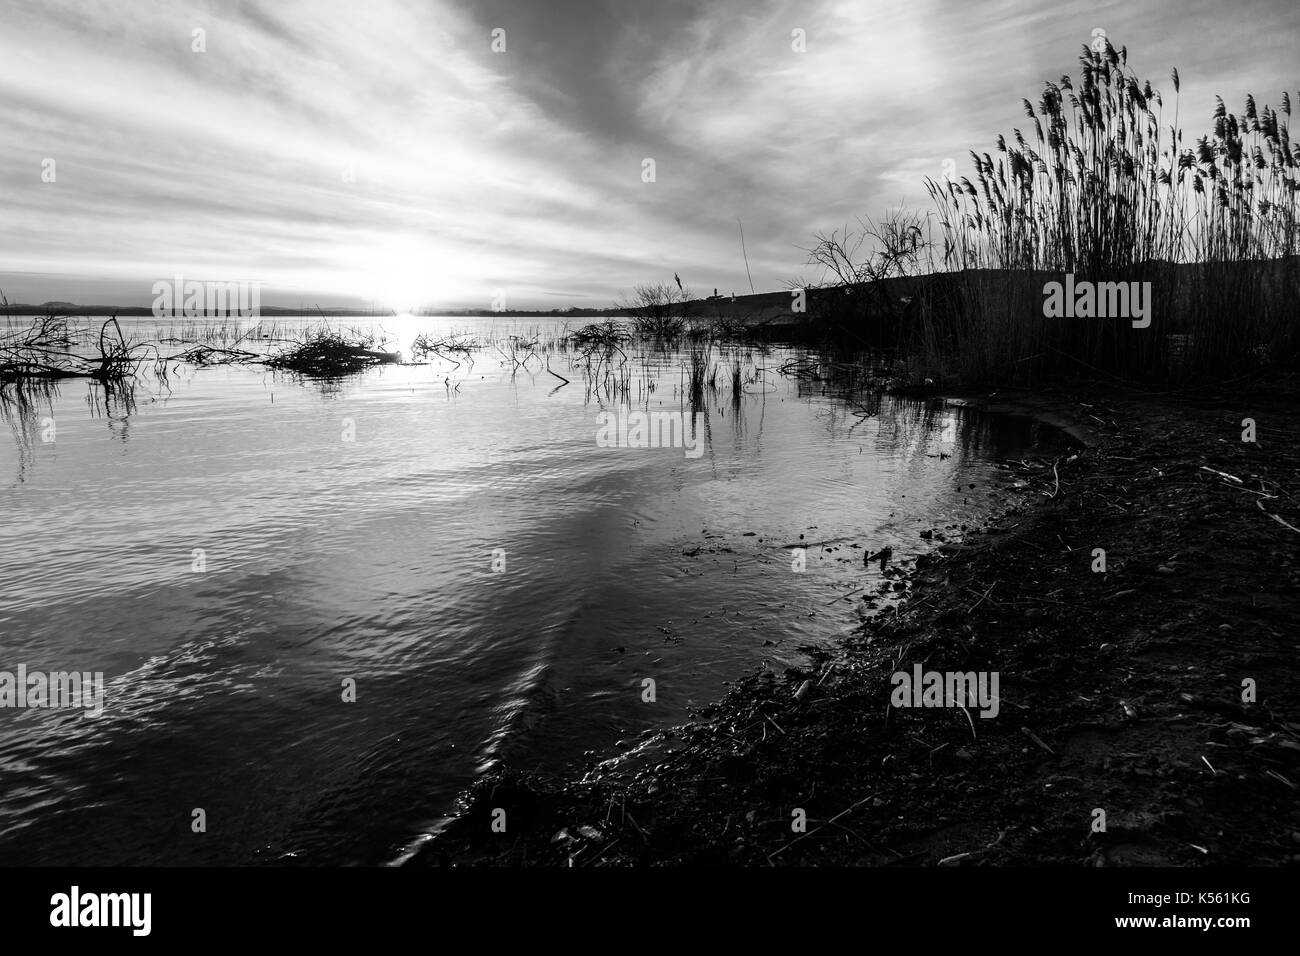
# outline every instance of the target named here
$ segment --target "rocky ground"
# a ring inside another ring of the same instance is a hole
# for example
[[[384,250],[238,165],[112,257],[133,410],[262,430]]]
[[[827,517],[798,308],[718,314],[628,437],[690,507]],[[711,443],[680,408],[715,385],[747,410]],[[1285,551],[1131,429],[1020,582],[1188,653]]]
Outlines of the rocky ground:
[[[1069,425],[1087,444],[1076,457],[1016,464],[1038,499],[916,562],[905,603],[879,614],[833,652],[810,650],[807,666],[779,674],[752,675],[686,725],[607,761],[579,780],[497,771],[465,795],[463,814],[415,857],[422,864],[661,865],[1273,865],[1300,862],[1300,633],[1297,597],[1300,593],[1300,396],[1292,385],[1253,392],[1221,387],[1214,393],[1141,393],[1087,385],[1032,399],[1047,416]],[[923,670],[998,672],[999,713],[985,719],[973,708],[891,706],[891,673]],[[1242,441],[1244,418],[1255,420],[1256,442]],[[495,808],[506,810],[506,833],[491,827]],[[1105,571],[1095,570],[1097,548],[1105,549]]]

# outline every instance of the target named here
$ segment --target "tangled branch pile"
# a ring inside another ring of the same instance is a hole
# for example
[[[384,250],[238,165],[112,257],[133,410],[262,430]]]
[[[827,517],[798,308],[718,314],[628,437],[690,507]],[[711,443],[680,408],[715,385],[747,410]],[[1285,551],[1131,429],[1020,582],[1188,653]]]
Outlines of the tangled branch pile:
[[[341,333],[331,330],[321,330],[311,334],[303,341],[265,360],[267,366],[274,369],[289,371],[306,376],[327,378],[354,373],[379,364],[396,363],[398,354],[373,350],[374,336],[360,337],[352,342]]]

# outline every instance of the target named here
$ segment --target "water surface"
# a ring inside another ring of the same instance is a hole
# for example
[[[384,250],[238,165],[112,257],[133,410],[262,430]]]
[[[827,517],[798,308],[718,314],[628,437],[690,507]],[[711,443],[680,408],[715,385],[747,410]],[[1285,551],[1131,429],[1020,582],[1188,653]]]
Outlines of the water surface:
[[[1030,420],[853,393],[844,366],[804,352],[711,346],[706,357],[713,383],[691,396],[688,350],[641,343],[596,366],[559,341],[564,327],[554,320],[407,319],[385,323],[401,346],[417,331],[463,331],[491,343],[469,363],[383,366],[339,383],[310,383],[252,366],[172,366],[164,384],[146,373],[132,399],[79,379],[2,407],[11,433],[0,445],[0,669],[104,671],[106,712],[0,709],[0,863],[13,864],[383,863],[396,859],[448,811],[457,792],[499,759],[526,768],[580,767],[585,753],[681,720],[752,668],[797,663],[799,645],[833,641],[859,620],[880,573],[864,567],[863,552],[891,545],[900,559],[932,545],[920,531],[972,523],[1014,494],[997,461],[1042,453],[1050,434]],[[638,409],[702,415],[703,450],[599,447],[598,414]],[[156,334],[153,320],[125,320],[130,335]],[[194,809],[205,810],[207,833],[191,830]],[[806,549],[806,572],[791,570],[798,546]],[[644,679],[655,680],[656,702],[643,702]],[[345,682],[355,681],[356,702],[343,701]]]

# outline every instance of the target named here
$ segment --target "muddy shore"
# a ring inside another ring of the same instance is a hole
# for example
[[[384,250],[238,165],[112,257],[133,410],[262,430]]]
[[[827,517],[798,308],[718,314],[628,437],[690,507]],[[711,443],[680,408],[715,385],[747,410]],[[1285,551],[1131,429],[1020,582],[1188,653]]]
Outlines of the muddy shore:
[[[766,669],[737,682],[726,697],[687,723],[567,779],[500,768],[465,794],[462,813],[413,857],[424,865],[1179,865],[1279,865],[1300,863],[1300,613],[1300,451],[1300,388],[1292,381],[1263,388],[1153,394],[1093,383],[1034,395],[996,394],[981,404],[1031,406],[1085,443],[1077,456],[1007,464],[1035,491],[1034,501],[914,562],[907,601],[877,615],[831,650],[809,648],[807,664],[779,674]],[[976,708],[891,706],[892,673],[923,671],[997,672],[998,713],[985,719]],[[1254,419],[1256,442],[1242,441],[1245,418]],[[1105,549],[1105,571],[1097,570],[1096,548]]]

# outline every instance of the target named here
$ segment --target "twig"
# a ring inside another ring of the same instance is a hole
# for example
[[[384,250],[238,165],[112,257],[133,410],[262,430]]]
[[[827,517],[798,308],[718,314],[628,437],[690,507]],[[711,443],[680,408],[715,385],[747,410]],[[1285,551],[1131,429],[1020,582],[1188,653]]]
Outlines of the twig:
[[[1202,465],[1200,470],[1220,476],[1238,484],[1243,484],[1242,479],[1228,473],[1216,470]]]
[[[826,602],[828,606],[862,591],[866,590],[869,585],[865,585],[843,594],[839,594],[829,602]]]
[[[1050,746],[1046,744],[1043,740],[1027,727],[1022,726],[1021,730],[1035,743],[1049,754],[1055,756],[1054,752]]]
[[[1291,789],[1293,790],[1297,789],[1296,785],[1276,771],[1270,769],[1265,771],[1265,774],[1281,782]]]
[[[1054,492],[1047,497],[1054,499],[1059,492],[1059,475],[1057,471],[1057,462],[1059,462],[1059,458],[1053,461],[1053,471],[1055,482]]]
[[[973,739],[977,741],[978,739],[976,735],[975,727],[972,719],[966,707],[962,706],[960,708],[968,721],[972,734]]]
[[[874,792],[858,801],[828,820],[826,824],[819,826],[812,830],[800,835],[777,850],[767,856],[768,862],[788,848],[801,840],[818,832],[827,825],[834,823],[873,797]]]
[[[996,840],[982,848],[974,851],[970,851],[949,856],[939,860],[937,865],[941,866],[947,863],[981,854],[986,852],[994,848],[1000,844],[1009,830],[1002,830]]]
[[[989,595],[998,582],[996,580],[973,605],[967,610],[967,615],[971,614]]]
[[[1300,528],[1297,528],[1284,520],[1277,515],[1266,511],[1263,506],[1262,500],[1257,499],[1256,503],[1260,510],[1279,523],[1297,533],[1300,533]]]

